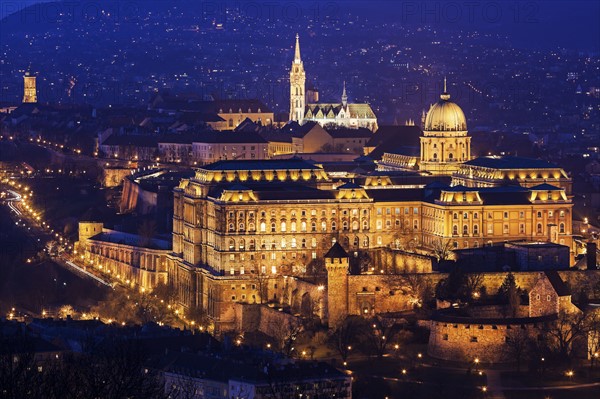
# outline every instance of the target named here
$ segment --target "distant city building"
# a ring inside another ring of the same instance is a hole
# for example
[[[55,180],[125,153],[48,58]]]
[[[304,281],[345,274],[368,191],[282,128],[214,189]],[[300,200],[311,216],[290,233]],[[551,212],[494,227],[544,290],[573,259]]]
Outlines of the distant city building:
[[[25,103],[37,103],[36,77],[32,76],[27,72],[24,77],[24,94],[22,102]]]
[[[180,113],[184,116],[188,114],[203,122],[215,130],[231,130],[235,128],[245,120],[248,119],[255,123],[265,126],[273,125],[274,119],[274,115],[271,109],[265,105],[262,101],[254,99],[217,99],[208,101],[198,96],[192,95],[188,96],[182,95],[174,95],[166,93],[158,93],[151,100],[148,106],[149,110],[154,110],[161,113],[172,114]]]
[[[164,359],[161,374],[165,381],[165,386],[168,393],[203,392],[202,398],[266,399],[295,397],[302,398],[327,398],[352,399],[352,377],[324,363],[309,362],[285,363],[247,358],[242,360],[233,357],[200,355],[188,353],[169,353]]]
[[[296,41],[295,54],[290,73],[290,120],[295,121],[301,124],[307,121],[314,121],[325,127],[330,126],[340,126],[354,128],[364,127],[372,131],[376,131],[378,127],[377,118],[369,104],[365,103],[348,103],[348,97],[346,91],[346,85],[344,81],[342,94],[340,103],[308,103],[307,98],[314,99],[318,99],[318,94],[315,96],[313,91],[309,98],[305,89],[306,75],[300,53],[299,40],[299,36],[296,34]]]

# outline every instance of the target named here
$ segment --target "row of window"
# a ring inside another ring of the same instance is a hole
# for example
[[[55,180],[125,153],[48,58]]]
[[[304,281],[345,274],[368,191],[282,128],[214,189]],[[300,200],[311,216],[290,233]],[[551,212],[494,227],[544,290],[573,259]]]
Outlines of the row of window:
[[[458,220],[460,216],[459,212],[453,212],[453,220]],[[503,215],[503,219],[509,219],[509,212],[504,210]],[[540,211],[536,211],[536,218],[542,218],[544,214]],[[463,212],[462,215],[463,219],[469,219],[469,212]],[[525,212],[520,210],[519,214],[519,218],[525,218]],[[565,217],[565,211],[561,210],[559,214],[560,219]],[[548,213],[548,217],[553,217],[554,215],[553,211],[549,209]],[[473,219],[478,219],[478,212],[473,212]],[[488,219],[493,219],[493,213],[488,211]]]
[[[419,207],[408,207],[402,208],[396,207],[398,208],[376,208],[376,215],[391,215],[392,213],[399,215],[403,213],[407,215],[411,213],[415,215],[419,214]],[[301,217],[305,217],[310,213],[311,216],[317,216],[318,212],[315,208],[309,211],[304,209],[299,211],[295,210],[290,211],[290,217],[296,217],[299,213]],[[359,209],[344,209],[340,211],[344,217],[350,214],[353,216],[359,216]],[[237,219],[245,219],[245,211],[237,211]],[[228,214],[230,220],[236,218],[236,212],[230,210]],[[282,217],[286,217],[288,213],[286,210],[281,210],[278,214]],[[278,212],[272,209],[269,213],[271,217],[276,217]],[[265,211],[260,211],[260,218],[267,218],[267,212]],[[255,215],[254,211],[248,211],[248,218],[253,219]],[[367,216],[369,213],[369,209],[362,209],[362,216]],[[337,209],[331,209],[330,211],[332,216],[337,215]],[[320,213],[324,218],[327,214],[327,211],[323,209]]]
[[[346,221],[341,222],[342,231],[348,231],[351,229],[355,231],[359,230],[360,225],[358,221],[354,221],[350,223]],[[403,227],[401,220],[395,219],[395,228],[409,228],[409,221],[406,222]],[[259,230],[262,234],[267,232],[267,225],[264,221],[259,224]],[[298,227],[297,222],[290,222],[290,232],[298,232]],[[310,232],[317,232],[318,222],[310,222]],[[327,222],[323,221],[320,224],[320,232],[327,232]],[[300,222],[300,232],[307,232],[307,222]],[[287,232],[287,222],[281,222],[279,232]],[[383,230],[383,221],[377,219],[376,226],[377,230]],[[238,232],[245,232],[245,223],[239,223],[237,227]],[[270,232],[273,233],[277,232],[277,228],[276,223],[270,223]],[[228,232],[236,232],[234,223],[228,223]],[[254,232],[256,231],[254,223],[248,223],[248,232]],[[369,230],[369,224],[367,220],[363,220],[362,225],[363,230]],[[337,223],[333,220],[330,225],[332,231],[337,231]],[[385,225],[388,230],[392,228],[392,220],[386,220]],[[418,229],[418,220],[414,219],[412,225],[412,229]]]
[[[271,250],[291,248],[307,248],[308,243],[307,239],[302,239],[299,241],[295,238],[288,239],[282,238],[279,244],[274,241],[261,240],[260,245],[260,249],[269,249]],[[246,242],[244,239],[238,240],[236,246],[236,240],[230,238],[228,245],[229,251],[246,251]],[[247,251],[256,251],[256,240],[252,239],[248,244]],[[324,249],[336,242],[336,238],[333,238],[330,245],[327,239],[323,239],[321,245]],[[352,241],[353,247],[359,247],[361,240],[357,235]],[[369,237],[365,236],[362,240],[362,247],[369,248]],[[317,248],[317,239],[313,237],[310,241],[310,248]],[[350,237],[344,237],[342,244],[348,248],[350,245]],[[375,238],[378,246],[383,245],[383,238],[379,236]],[[271,259],[275,259],[275,253],[271,253]]]

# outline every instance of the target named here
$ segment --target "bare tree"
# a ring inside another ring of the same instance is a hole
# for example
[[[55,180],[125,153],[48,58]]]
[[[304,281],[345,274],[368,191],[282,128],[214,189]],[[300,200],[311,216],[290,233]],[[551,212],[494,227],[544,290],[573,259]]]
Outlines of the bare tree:
[[[451,258],[452,245],[452,241],[450,239],[446,239],[439,237],[433,241],[431,247],[433,255],[435,256],[438,262],[448,260]]]
[[[343,361],[346,361],[349,354],[352,349],[352,345],[354,344],[359,331],[364,322],[359,316],[348,316],[331,335],[331,341],[334,347],[341,357]]]
[[[530,345],[530,340],[526,330],[522,328],[516,327],[510,330],[506,336],[505,349],[507,357],[516,362],[517,367],[517,371],[520,371],[520,367],[522,362],[526,356]]]
[[[573,354],[573,347],[575,342],[581,338],[587,338],[588,320],[588,316],[583,313],[570,314],[568,313],[560,313],[557,320],[545,324],[543,330],[548,339],[548,343],[551,349],[557,353],[561,358],[566,360],[571,358]]]
[[[271,278],[267,273],[264,273],[259,269],[251,278],[252,283],[255,284],[258,297],[258,303],[261,304],[265,303],[269,300],[268,294],[268,290],[269,282]]]
[[[475,295],[479,295],[483,285],[484,278],[483,274],[479,273],[468,273],[465,277],[465,287],[468,295],[472,297]]]
[[[278,343],[281,352],[287,356],[291,356],[291,355],[295,349],[294,344],[300,333],[303,331],[304,327],[302,321],[298,318],[289,318],[284,322],[280,322],[273,325],[274,338]]]
[[[395,323],[395,320],[381,317],[382,316],[377,316],[368,321],[368,324],[364,330],[363,334],[368,348],[374,351],[377,356],[381,358],[385,353],[390,342],[394,340],[400,329],[399,325]]]
[[[588,355],[590,359],[590,366],[592,369],[600,357],[600,312],[594,311],[588,315],[586,331],[587,331],[587,347]]]

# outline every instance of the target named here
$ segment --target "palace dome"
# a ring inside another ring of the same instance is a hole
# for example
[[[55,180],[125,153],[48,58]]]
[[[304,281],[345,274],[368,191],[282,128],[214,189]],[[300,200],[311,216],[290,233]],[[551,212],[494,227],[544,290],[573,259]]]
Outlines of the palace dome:
[[[426,116],[425,122],[424,131],[442,132],[449,131],[466,131],[467,129],[466,118],[461,108],[455,103],[450,100],[450,95],[445,91],[440,96],[440,100],[430,108]]]

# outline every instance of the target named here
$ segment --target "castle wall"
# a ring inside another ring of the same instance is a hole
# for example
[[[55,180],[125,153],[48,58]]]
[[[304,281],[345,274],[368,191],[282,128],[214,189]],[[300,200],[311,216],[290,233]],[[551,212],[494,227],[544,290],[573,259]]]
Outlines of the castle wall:
[[[329,306],[329,319],[336,318],[342,320],[348,315],[355,315],[372,316],[380,313],[395,312],[412,309],[419,304],[420,297],[427,286],[433,292],[440,280],[448,276],[443,273],[426,273],[422,274],[408,274],[388,275],[384,274],[352,275],[347,275],[347,313],[331,314],[336,308]],[[573,290],[586,288],[590,289],[600,278],[600,271],[591,271],[570,270],[558,272],[561,277]],[[482,273],[483,283],[489,295],[494,295],[506,278],[509,272],[498,272],[496,273]],[[539,277],[540,272],[519,272],[513,273],[517,285],[522,289],[530,291]],[[339,297],[340,293],[333,294],[329,286],[328,303],[339,303],[345,299]],[[344,285],[344,280],[337,279],[336,286]],[[337,312],[344,312],[340,308]]]
[[[373,264],[382,269],[390,273],[432,273],[434,266],[435,258],[428,256],[385,247],[373,252]]]
[[[434,320],[430,322],[430,335],[428,349],[428,354],[433,357],[446,360],[473,362],[475,358],[479,358],[481,362],[487,363],[494,362],[505,362],[513,360],[507,342],[507,337],[514,339],[515,334],[525,333],[528,337],[535,337],[541,333],[542,322],[535,319],[514,319],[514,324],[478,324],[475,319],[471,321],[438,321]]]
[[[116,187],[120,185],[125,177],[131,174],[131,169],[127,168],[104,168],[102,174],[101,178],[101,182],[104,187]]]
[[[234,305],[235,321],[235,327],[236,331],[253,332],[261,332],[271,337],[279,338],[297,324],[299,319],[295,316],[264,305],[238,303]]]

